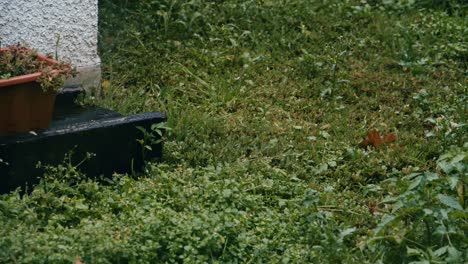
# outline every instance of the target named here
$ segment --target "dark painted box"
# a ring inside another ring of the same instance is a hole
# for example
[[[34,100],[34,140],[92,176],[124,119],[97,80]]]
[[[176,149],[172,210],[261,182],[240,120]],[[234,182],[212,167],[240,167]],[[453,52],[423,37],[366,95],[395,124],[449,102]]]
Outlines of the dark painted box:
[[[73,152],[72,162],[78,163],[85,158],[87,153],[94,153],[94,157],[80,165],[79,169],[91,177],[102,175],[109,176],[115,172],[122,173],[137,171],[142,168],[144,161],[142,155],[142,145],[136,141],[143,138],[143,133],[136,127],[141,127],[149,131],[152,125],[166,121],[166,117],[163,113],[155,112],[138,114],[125,116],[110,110],[98,107],[82,107],[72,103],[75,98],[81,91],[80,89],[67,89],[58,95],[52,124],[48,129],[11,136],[0,137],[0,193],[4,193],[26,185],[32,185],[38,182],[44,171],[36,166],[39,162],[50,165],[56,165],[62,162],[66,154]],[[152,151],[145,152],[145,158],[149,159],[161,157],[162,146],[161,143],[151,146]]]

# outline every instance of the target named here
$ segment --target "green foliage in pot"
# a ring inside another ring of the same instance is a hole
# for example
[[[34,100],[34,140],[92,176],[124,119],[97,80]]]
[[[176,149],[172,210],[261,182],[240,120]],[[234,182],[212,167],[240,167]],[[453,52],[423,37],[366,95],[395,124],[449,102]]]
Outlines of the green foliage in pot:
[[[0,52],[0,79],[8,79],[14,77],[40,72],[41,76],[36,81],[40,83],[44,92],[49,91],[55,91],[62,86],[66,78],[76,75],[76,70],[72,67],[70,63],[63,62],[51,63],[45,60],[39,58],[37,50],[28,48],[27,46],[18,45],[9,46]]]

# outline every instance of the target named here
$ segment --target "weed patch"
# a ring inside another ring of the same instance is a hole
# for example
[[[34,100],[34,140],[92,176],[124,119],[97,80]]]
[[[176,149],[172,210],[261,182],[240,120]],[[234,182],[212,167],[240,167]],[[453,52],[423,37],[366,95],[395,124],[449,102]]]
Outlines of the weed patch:
[[[467,260],[466,225],[466,40],[466,7],[463,1],[266,1],[198,1],[159,0],[155,1],[100,1],[100,53],[103,60],[103,82],[101,88],[82,102],[96,104],[126,113],[160,110],[168,114],[162,164],[149,161],[142,175],[116,175],[106,184],[87,179],[76,166],[63,165],[50,172],[30,195],[5,194],[0,199],[0,260],[4,262],[71,262],[78,256],[86,263],[207,263],[245,263],[252,262],[295,263],[363,263],[412,262],[463,263]],[[374,129],[382,135],[381,143],[360,144]],[[65,180],[64,175],[73,175],[73,181]]]

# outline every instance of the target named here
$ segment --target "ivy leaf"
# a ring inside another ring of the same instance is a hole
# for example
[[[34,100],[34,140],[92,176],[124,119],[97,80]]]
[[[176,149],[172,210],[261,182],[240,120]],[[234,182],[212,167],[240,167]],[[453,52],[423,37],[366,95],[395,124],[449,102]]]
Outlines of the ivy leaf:
[[[449,196],[441,194],[438,194],[437,197],[441,203],[452,208],[463,211],[463,209],[459,203],[453,198]]]
[[[433,252],[435,256],[439,257],[446,253],[448,248],[448,246],[443,246],[445,247],[442,247]]]
[[[402,201],[400,201],[396,202],[393,206],[392,211],[394,213],[398,211],[399,209],[403,208],[404,204]]]
[[[344,230],[340,233],[340,240],[341,240],[345,237],[349,235],[350,235],[355,232],[356,228],[354,227],[350,228],[348,228]]]
[[[412,249],[414,248],[407,247],[407,252],[408,256],[419,256],[423,255],[421,251],[422,250],[416,249]]]
[[[423,177],[422,176],[418,176],[418,177],[411,181],[411,183],[408,188],[408,191],[412,190],[419,186],[421,182]]]
[[[444,161],[440,161],[439,163],[438,161],[438,165],[441,170],[445,173],[449,175],[453,168],[453,165],[448,162]]]
[[[319,132],[319,135],[323,137],[325,139],[326,139],[330,138],[330,134],[327,132],[322,130],[322,131]]]
[[[391,224],[397,217],[393,215],[384,215],[381,221],[374,230],[375,235],[381,235],[381,233],[383,233],[387,226]]]
[[[231,197],[232,193],[232,190],[228,189],[225,189],[223,192],[223,197],[227,198]]]
[[[424,172],[425,179],[427,182],[431,182],[440,178],[438,174],[436,173],[430,172],[426,172],[425,174]]]
[[[456,188],[454,187],[456,187],[459,180],[459,177],[457,176],[450,176],[452,177],[448,177],[448,180],[450,187],[452,190]]]
[[[459,251],[455,248],[451,246],[449,246],[448,249],[448,258],[446,258],[446,261],[449,263],[454,263],[461,262],[463,255],[463,253]]]

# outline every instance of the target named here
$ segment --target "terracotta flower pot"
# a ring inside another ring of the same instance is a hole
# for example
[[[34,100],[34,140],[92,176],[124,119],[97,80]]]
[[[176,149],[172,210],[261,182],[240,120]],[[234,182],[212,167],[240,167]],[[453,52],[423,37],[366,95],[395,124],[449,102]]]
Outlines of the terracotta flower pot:
[[[0,135],[11,134],[25,132],[32,130],[47,128],[51,120],[54,107],[56,92],[43,92],[40,84],[36,81],[41,75],[40,71],[36,73],[13,77],[8,79],[0,79]],[[45,61],[48,65],[58,64],[58,62],[39,54],[37,59]],[[2,48],[0,52],[1,53],[9,48]]]

